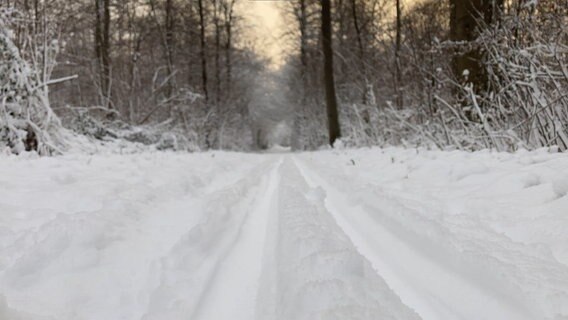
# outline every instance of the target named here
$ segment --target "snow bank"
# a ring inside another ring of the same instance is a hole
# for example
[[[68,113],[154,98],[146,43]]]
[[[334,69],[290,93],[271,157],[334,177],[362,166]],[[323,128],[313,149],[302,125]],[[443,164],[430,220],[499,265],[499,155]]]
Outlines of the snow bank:
[[[164,258],[175,249],[191,228],[202,220],[213,194],[247,176],[264,159],[252,156],[217,153],[197,154],[146,153],[134,155],[87,156],[83,155],[25,160],[20,157],[0,158],[0,294],[4,294],[6,301],[0,305],[0,313],[11,315],[0,319],[13,320],[14,314],[23,319],[51,319],[64,320],[101,319],[141,319],[149,305],[157,305],[156,288],[166,281],[168,261]],[[223,205],[223,196],[232,193],[230,189],[216,196],[218,207]],[[180,274],[172,274],[173,279],[182,279]]]
[[[307,154],[302,157],[309,167],[316,172],[332,197],[345,195],[345,200],[356,216],[343,215],[349,225],[356,217],[365,223],[353,226],[357,232],[363,233],[365,228],[380,233],[381,227],[392,233],[399,244],[423,254],[424,265],[434,264],[443,267],[443,271],[471,284],[486,296],[494,296],[493,301],[498,301],[495,312],[503,312],[502,306],[521,312],[515,319],[559,319],[568,316],[568,263],[566,259],[568,218],[568,197],[564,190],[568,169],[568,156],[564,154],[551,154],[543,151],[513,154],[483,152],[473,153],[391,149],[312,154]],[[491,313],[489,304],[480,305],[467,314],[468,305],[475,306],[478,302],[468,299],[456,314],[467,319]],[[407,285],[417,287],[428,282],[426,278],[433,274],[424,274]],[[452,288],[445,288],[443,292],[433,292],[441,295],[439,299],[456,302],[451,296]],[[386,254],[374,239],[363,239],[363,243],[377,246],[369,250]],[[405,262],[417,264],[418,259],[415,254],[412,261]],[[376,238],[380,236],[370,234],[367,238]],[[433,294],[429,288],[425,293]]]
[[[176,320],[186,318],[196,320],[373,319],[558,320],[568,318],[568,155],[542,151],[511,154],[487,152],[444,152],[409,149],[332,150],[309,153],[238,154],[225,152],[184,154],[150,151],[119,155],[111,147],[105,155],[70,154],[62,157],[40,158],[31,154],[0,157],[0,320],[84,320],[115,319]]]

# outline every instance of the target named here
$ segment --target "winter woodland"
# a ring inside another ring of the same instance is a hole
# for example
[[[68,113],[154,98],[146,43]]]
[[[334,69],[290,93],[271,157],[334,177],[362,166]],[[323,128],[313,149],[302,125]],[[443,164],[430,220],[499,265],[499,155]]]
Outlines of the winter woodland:
[[[568,0],[0,0],[0,320],[567,320],[568,311]]]
[[[258,54],[247,37],[249,26],[242,17],[247,13],[235,8],[244,0],[91,0],[1,0],[0,5],[0,144],[7,154],[33,150],[43,155],[61,154],[77,143],[77,135],[99,141],[124,140],[166,149],[195,151],[214,149],[241,150],[263,149],[275,144],[290,145],[297,150],[314,150],[340,138],[343,146],[424,146],[429,148],[469,150],[490,149],[502,151],[548,147],[568,149],[568,3],[556,0],[422,1],[411,5],[395,0],[284,1],[278,5],[287,22],[279,39],[286,44],[286,57],[279,69],[271,68],[269,58]]]

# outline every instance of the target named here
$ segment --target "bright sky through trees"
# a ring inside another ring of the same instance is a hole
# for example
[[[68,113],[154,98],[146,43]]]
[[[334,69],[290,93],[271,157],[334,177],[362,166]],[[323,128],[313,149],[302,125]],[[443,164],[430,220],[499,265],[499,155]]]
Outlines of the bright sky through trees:
[[[242,2],[239,8],[247,20],[247,23],[255,26],[251,31],[251,40],[255,42],[255,46],[259,52],[272,60],[272,66],[279,66],[283,60],[284,48],[281,38],[283,31],[283,24],[284,20],[282,12],[280,8],[282,1],[255,1],[247,0]]]
[[[238,8],[244,14],[248,24],[255,26],[251,31],[250,40],[255,42],[255,46],[260,53],[271,59],[273,67],[279,67],[283,61],[285,54],[284,50],[285,46],[282,39],[283,30],[285,25],[284,16],[281,8],[285,0],[244,0]],[[403,4],[409,6],[422,0],[403,0]]]

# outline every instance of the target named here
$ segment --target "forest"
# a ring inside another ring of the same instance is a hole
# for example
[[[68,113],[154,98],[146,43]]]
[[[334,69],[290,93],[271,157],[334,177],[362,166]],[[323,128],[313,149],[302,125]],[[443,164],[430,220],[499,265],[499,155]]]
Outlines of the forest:
[[[568,0],[0,0],[0,320],[548,320],[568,320]]]
[[[568,150],[568,0],[427,0],[414,2],[399,0],[296,0],[277,3],[286,21],[286,30],[276,36],[287,44],[285,59],[278,68],[271,67],[270,57],[262,56],[248,40],[251,26],[245,22],[246,11],[236,9],[244,0],[0,0],[0,148],[7,153],[34,151],[42,155],[61,154],[79,142],[122,140],[173,150],[257,150],[280,144],[298,150],[312,150],[338,143],[345,146],[422,146],[438,149],[510,151],[554,147],[561,151]]]

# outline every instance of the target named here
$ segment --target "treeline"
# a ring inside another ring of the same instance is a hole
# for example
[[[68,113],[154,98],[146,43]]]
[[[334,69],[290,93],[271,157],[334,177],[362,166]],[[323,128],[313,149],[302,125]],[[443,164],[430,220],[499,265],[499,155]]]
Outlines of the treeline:
[[[528,1],[524,0],[427,0],[406,8],[400,0],[332,0],[334,67],[343,143],[350,145],[429,145],[441,148],[514,150],[520,147],[531,148],[558,146],[565,151],[568,147],[568,18],[568,2],[553,0]],[[321,48],[321,4],[319,0],[298,0],[288,3],[289,34],[296,45],[283,71],[292,87],[290,98],[296,107],[293,125],[295,147],[299,149],[317,148],[327,142],[323,76],[324,57]]]
[[[295,44],[280,72],[281,85],[261,93],[265,62],[245,46],[243,19],[235,12],[236,0],[0,0],[0,152],[38,151],[44,154],[61,152],[64,148],[59,119],[69,128],[97,139],[120,138],[177,150],[246,149],[267,143],[270,129],[256,127],[250,105],[271,104],[265,97],[271,93],[295,108],[291,121],[293,146],[297,149],[314,149],[341,138],[341,143],[352,146],[380,145],[433,146],[440,148],[515,150],[554,146],[568,150],[568,2],[553,0],[425,0],[411,6],[400,0],[295,0],[282,3],[290,23],[286,34]],[[267,122],[274,126],[281,115]]]
[[[254,79],[264,66],[264,61],[244,46],[242,41],[244,26],[235,9],[237,0],[0,0],[0,7],[5,11],[4,22],[11,30],[11,40],[28,63],[33,55],[40,55],[48,38],[57,49],[57,54],[37,62],[37,70],[49,69],[49,80],[78,76],[48,87],[51,106],[67,125],[80,132],[103,139],[107,136],[127,135],[128,139],[149,143],[164,138],[179,145],[179,149],[246,148],[251,142],[251,123],[247,108]],[[147,126],[157,130],[138,130],[133,127]],[[162,132],[167,132],[170,137],[161,137]]]

